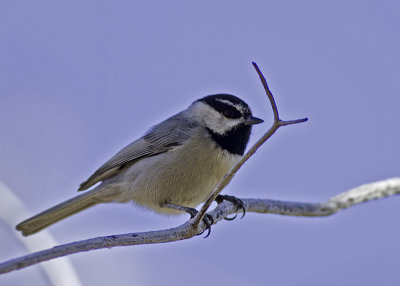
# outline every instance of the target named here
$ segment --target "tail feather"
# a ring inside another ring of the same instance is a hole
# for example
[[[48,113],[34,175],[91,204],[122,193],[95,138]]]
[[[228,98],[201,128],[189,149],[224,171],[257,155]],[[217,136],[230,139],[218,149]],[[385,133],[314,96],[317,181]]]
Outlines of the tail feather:
[[[81,211],[97,204],[101,202],[97,196],[98,192],[96,189],[94,189],[57,205],[34,216],[18,224],[16,227],[17,230],[21,231],[24,236],[27,236],[35,233],[50,225],[63,219],[71,215]]]

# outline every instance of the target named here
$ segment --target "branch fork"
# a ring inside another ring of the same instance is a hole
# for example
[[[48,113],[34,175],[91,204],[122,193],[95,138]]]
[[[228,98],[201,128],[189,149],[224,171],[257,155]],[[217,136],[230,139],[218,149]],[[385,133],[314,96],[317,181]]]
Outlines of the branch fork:
[[[221,191],[228,184],[239,169],[256,151],[270,137],[282,126],[290,125],[305,122],[308,118],[286,121],[281,120],[274,99],[265,79],[257,65],[253,64],[261,80],[272,107],[274,115],[274,122],[270,128],[250,149],[237,164],[233,166],[216,187],[195,217],[181,225],[173,228],[155,231],[114,235],[94,238],[58,246],[9,260],[0,264],[0,274],[6,273],[56,258],[76,253],[97,249],[133,245],[162,243],[188,239],[202,232],[208,228],[202,220],[210,206]],[[393,178],[360,186],[337,195],[326,201],[321,203],[290,202],[266,199],[250,199],[240,198],[247,212],[264,213],[269,213],[292,216],[306,216],[310,217],[331,215],[339,211],[364,202],[400,194],[400,178]],[[230,215],[242,211],[229,201],[225,200],[214,209],[206,214],[212,218],[214,224]]]
[[[203,205],[200,210],[195,217],[193,221],[192,227],[197,229],[202,221],[212,203],[213,203],[222,190],[227,186],[232,179],[236,173],[247,160],[257,151],[259,147],[267,141],[280,127],[290,125],[306,122],[309,118],[305,118],[294,120],[285,121],[280,119],[279,114],[275,100],[273,95],[269,88],[269,87],[265,78],[258,66],[254,61],[252,64],[256,70],[258,74],[270,103],[273,111],[274,119],[273,123],[269,130],[252,146],[249,150],[225,175],[215,188],[213,192]]]

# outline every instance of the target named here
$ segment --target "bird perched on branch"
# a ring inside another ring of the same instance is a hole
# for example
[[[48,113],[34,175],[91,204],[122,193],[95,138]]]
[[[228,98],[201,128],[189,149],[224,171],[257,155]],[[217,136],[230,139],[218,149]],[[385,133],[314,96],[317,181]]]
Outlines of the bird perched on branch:
[[[188,108],[153,127],[142,137],[125,147],[105,163],[79,187],[78,191],[83,191],[95,186],[91,190],[59,204],[20,223],[15,227],[25,235],[29,235],[37,232],[50,225],[71,215],[100,203],[116,202],[120,203],[133,202],[160,213],[180,214],[183,210],[193,215],[196,206],[208,198],[217,184],[227,172],[243,155],[250,136],[252,125],[261,123],[264,121],[253,116],[249,107],[244,101],[235,96],[227,94],[217,94],[204,97],[193,102]]]

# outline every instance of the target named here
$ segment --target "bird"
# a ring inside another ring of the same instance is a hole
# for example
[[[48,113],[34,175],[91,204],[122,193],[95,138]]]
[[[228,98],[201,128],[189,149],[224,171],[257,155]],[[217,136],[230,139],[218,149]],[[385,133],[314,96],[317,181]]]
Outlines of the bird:
[[[238,97],[230,94],[214,94],[197,99],[189,107],[154,126],[141,137],[122,149],[107,161],[79,186],[78,191],[83,193],[44,211],[20,223],[15,228],[25,236],[33,234],[63,219],[97,204],[114,202],[119,203],[126,203],[131,202],[162,214],[180,214],[187,212],[193,216],[196,211],[195,207],[207,200],[214,188],[232,166],[242,158],[249,140],[252,126],[263,122],[261,118],[254,117],[248,104]]]

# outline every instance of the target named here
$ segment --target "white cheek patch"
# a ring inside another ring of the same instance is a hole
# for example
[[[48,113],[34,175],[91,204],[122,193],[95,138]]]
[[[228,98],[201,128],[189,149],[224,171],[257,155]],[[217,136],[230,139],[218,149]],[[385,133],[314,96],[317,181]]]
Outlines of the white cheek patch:
[[[239,124],[243,119],[240,118],[236,119],[230,119],[226,118],[221,114],[213,108],[206,104],[201,102],[197,102],[191,106],[192,112],[193,110],[193,115],[197,117],[205,126],[217,134],[222,135],[231,129]]]
[[[225,133],[233,128],[238,125],[241,121],[240,119],[227,119],[221,116],[220,120],[216,120],[216,118],[211,118],[206,122],[206,126],[210,129],[215,133],[221,135],[225,134]]]

